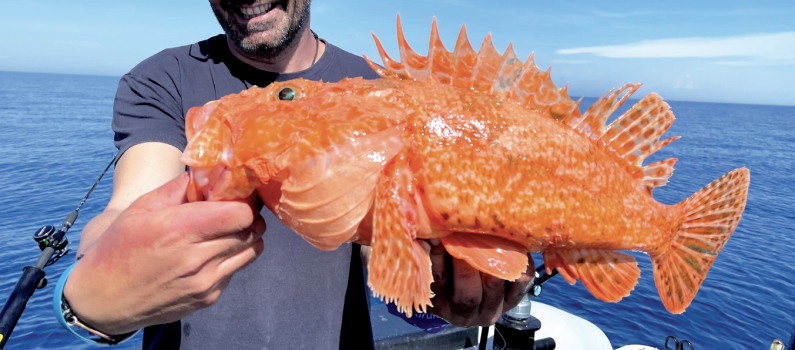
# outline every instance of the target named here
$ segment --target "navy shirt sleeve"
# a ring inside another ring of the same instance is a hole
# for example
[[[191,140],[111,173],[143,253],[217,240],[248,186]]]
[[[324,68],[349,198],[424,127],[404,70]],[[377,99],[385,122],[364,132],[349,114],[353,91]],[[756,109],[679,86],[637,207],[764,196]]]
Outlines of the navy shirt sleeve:
[[[114,103],[112,127],[115,133],[114,142],[121,154],[134,145],[146,142],[162,142],[173,146],[183,151],[187,143],[184,136],[184,114],[179,90],[180,76],[179,63],[175,57],[169,57],[168,52],[164,51],[138,64],[132,71],[121,78]]]

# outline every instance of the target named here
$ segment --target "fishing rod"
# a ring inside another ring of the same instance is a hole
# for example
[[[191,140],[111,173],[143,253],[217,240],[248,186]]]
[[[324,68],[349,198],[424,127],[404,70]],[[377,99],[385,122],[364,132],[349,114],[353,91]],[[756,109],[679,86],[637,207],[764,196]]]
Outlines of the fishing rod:
[[[74,223],[78,216],[78,212],[104,175],[119,156],[116,154],[101,174],[75,210],[69,213],[62,223],[60,228],[56,231],[54,226],[47,225],[39,229],[34,233],[33,238],[37,243],[42,252],[35,264],[24,267],[22,275],[13,290],[0,312],[0,350],[3,349],[34,291],[43,288],[47,285],[44,268],[53,264],[69,252],[68,246],[69,242],[65,235]]]

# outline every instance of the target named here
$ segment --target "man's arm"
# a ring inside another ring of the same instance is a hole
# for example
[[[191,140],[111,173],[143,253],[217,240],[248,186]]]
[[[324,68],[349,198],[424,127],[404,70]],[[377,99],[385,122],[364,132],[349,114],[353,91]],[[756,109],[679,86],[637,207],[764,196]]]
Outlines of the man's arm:
[[[113,194],[105,210],[87,223],[81,234],[77,257],[85,254],[96,241],[128,206],[145,193],[149,192],[175,178],[185,171],[185,166],[179,160],[181,153],[177,148],[166,144],[153,142],[139,144],[126,151],[117,163],[114,172]]]
[[[64,296],[80,320],[100,331],[110,334],[121,334],[150,325],[172,322],[216,302],[233,274],[254,260],[263,250],[262,234],[265,230],[264,220],[258,215],[262,205],[253,196],[244,201],[212,202],[186,202],[188,177],[179,161],[180,152],[172,146],[159,143],[145,143],[131,147],[120,159],[116,169],[112,199],[105,211],[87,225],[80,243],[79,254],[84,254],[71,272],[64,289]]]

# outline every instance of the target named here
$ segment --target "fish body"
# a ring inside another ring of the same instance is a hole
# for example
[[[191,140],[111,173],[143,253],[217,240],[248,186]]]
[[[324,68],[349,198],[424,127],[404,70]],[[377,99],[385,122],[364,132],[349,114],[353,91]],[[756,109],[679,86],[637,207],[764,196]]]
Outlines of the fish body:
[[[668,106],[657,94],[648,95],[608,126],[604,122],[640,85],[627,85],[602,97],[583,114],[565,92],[552,84],[548,72],[540,71],[530,59],[520,62],[510,48],[500,56],[487,38],[478,53],[471,49],[463,29],[453,52],[446,51],[439,40],[434,20],[428,57],[417,55],[407,46],[398,21],[401,62],[393,61],[376,41],[385,67],[370,64],[383,78],[372,82],[357,77],[330,84],[298,79],[250,89],[190,110],[185,121],[189,143],[181,160],[191,167],[190,200],[225,200],[249,197],[254,191],[285,224],[320,249],[330,250],[353,240],[372,245],[368,282],[374,293],[394,302],[408,315],[430,305],[431,262],[419,239],[439,238],[451,255],[465,260],[479,270],[510,281],[526,270],[528,252],[542,252],[547,269],[556,268],[571,284],[580,279],[598,299],[614,302],[629,294],[641,274],[633,257],[616,251],[642,251],[651,255],[656,283],[664,305],[672,313],[682,313],[693,298],[715,258],[736,227],[745,205],[749,178],[748,169],[736,169],[677,205],[663,205],[652,198],[651,191],[669,181],[676,158],[642,166],[643,160],[675,139],[659,140],[675,119]]]

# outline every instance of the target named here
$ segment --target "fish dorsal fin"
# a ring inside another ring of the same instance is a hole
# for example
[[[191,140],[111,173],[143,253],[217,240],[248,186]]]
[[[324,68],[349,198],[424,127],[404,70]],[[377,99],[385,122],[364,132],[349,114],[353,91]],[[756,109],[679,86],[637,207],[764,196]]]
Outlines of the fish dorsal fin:
[[[478,52],[473,50],[466,35],[465,24],[461,29],[454,49],[451,53],[445,49],[439,37],[435,17],[432,26],[428,56],[419,55],[410,48],[404,36],[398,14],[397,21],[398,44],[401,62],[395,61],[386,53],[377,37],[372,33],[384,66],[380,67],[365,56],[368,63],[381,77],[388,79],[409,80],[449,85],[502,97],[551,118],[589,138],[615,156],[618,161],[626,165],[629,172],[639,180],[639,185],[650,193],[653,188],[664,185],[672,173],[674,160],[670,159],[643,167],[642,163],[646,158],[678,137],[660,141],[660,137],[668,130],[674,119],[669,107],[659,95],[653,93],[644,98],[610,124],[605,125],[611,114],[616,110],[639,88],[641,84],[628,84],[615,91],[608,91],[582,115],[579,111],[579,101],[575,102],[568,96],[567,87],[557,88],[550,78],[550,70],[542,71],[535,65],[532,53],[525,63],[517,58],[511,44],[502,55],[496,51],[491,42],[491,34],[487,35]]]
[[[433,21],[428,56],[419,55],[412,50],[404,37],[398,14],[397,28],[400,58],[402,62],[397,62],[386,53],[377,37],[373,34],[378,51],[384,65],[383,69],[365,56],[366,60],[375,71],[384,78],[420,81],[431,81],[504,97],[529,109],[536,110],[554,119],[561,121],[565,118],[579,117],[578,103],[570,99],[565,88],[558,89],[550,79],[550,71],[541,71],[534,63],[532,54],[526,62],[519,61],[510,44],[504,54],[500,54],[494,47],[491,40],[491,34],[487,35],[478,51],[474,51],[467,38],[465,24],[461,29],[453,52],[447,51],[439,38],[435,16]]]

